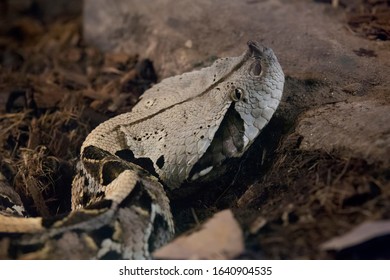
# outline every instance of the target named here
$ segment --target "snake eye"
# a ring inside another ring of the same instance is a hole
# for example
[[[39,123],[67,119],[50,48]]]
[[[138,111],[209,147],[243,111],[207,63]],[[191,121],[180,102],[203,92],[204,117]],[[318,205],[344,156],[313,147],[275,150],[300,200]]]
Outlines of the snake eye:
[[[243,98],[244,94],[244,93],[243,89],[239,88],[235,88],[232,92],[231,95],[231,99],[235,102],[239,101]]]

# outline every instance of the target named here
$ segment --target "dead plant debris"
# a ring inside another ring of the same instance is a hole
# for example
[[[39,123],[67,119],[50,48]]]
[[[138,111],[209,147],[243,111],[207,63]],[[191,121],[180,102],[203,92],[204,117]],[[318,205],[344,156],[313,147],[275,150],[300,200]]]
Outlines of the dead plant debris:
[[[157,80],[152,63],[147,60],[139,61],[136,55],[103,53],[84,44],[81,37],[81,18],[55,20],[46,24],[33,17],[22,16],[3,19],[0,30],[0,152],[1,156],[0,170],[8,179],[21,196],[30,215],[48,216],[69,211],[70,187],[79,147],[92,128],[109,117],[130,110],[140,95]]]
[[[3,19],[0,25],[0,170],[21,196],[29,215],[49,216],[70,211],[70,188],[79,147],[90,130],[99,123],[114,115],[129,111],[140,95],[158,80],[151,61],[138,59],[137,55],[103,53],[83,42],[81,34],[81,22],[80,17],[43,22],[34,17],[22,16]],[[236,218],[244,230],[246,249],[238,258],[307,259],[368,257],[364,254],[342,255],[320,249],[322,244],[333,237],[342,235],[367,220],[387,220],[390,215],[390,179],[389,166],[366,162],[359,158],[342,158],[331,154],[298,150],[300,137],[292,134],[284,140],[281,136],[289,134],[280,121],[273,119],[264,133],[263,140],[253,147],[256,153],[248,153],[243,162],[232,169],[231,176],[209,185],[207,192],[198,192],[195,197],[173,205],[179,233],[223,209],[232,208]],[[387,1],[363,1],[363,10],[349,15],[349,24],[354,31],[375,39],[388,40],[388,24],[382,20],[388,15],[375,5]],[[364,49],[358,49],[357,55],[371,56],[376,54]],[[372,254],[370,258],[384,257]]]

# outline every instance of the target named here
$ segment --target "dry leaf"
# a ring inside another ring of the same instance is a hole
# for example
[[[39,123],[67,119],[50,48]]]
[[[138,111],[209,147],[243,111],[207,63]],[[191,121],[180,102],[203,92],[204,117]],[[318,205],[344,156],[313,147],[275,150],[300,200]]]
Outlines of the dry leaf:
[[[153,256],[158,259],[231,259],[243,252],[244,248],[243,235],[241,228],[230,210],[224,210],[214,215],[211,219],[204,223],[198,231],[185,236],[180,236],[170,243],[156,251]]]

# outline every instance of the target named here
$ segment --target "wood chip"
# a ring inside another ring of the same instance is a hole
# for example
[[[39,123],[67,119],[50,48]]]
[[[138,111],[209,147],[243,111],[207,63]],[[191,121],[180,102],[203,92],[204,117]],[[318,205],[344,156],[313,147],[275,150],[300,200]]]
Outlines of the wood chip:
[[[199,230],[188,235],[184,235],[177,238],[167,245],[156,251],[153,255],[155,259],[231,259],[243,252],[244,248],[243,233],[238,223],[230,210],[225,210],[216,214],[209,220],[201,226]]]
[[[337,251],[352,247],[363,243],[375,238],[387,235],[390,235],[390,220],[383,220],[379,221],[372,221],[366,222],[356,227],[350,231],[345,234],[338,237],[333,238],[326,242],[319,247],[323,250],[335,250]]]

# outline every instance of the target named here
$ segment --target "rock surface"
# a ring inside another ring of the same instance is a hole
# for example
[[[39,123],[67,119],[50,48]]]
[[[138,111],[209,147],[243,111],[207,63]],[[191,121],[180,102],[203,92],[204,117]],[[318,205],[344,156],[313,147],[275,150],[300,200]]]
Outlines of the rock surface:
[[[327,105],[305,112],[295,131],[304,138],[300,145],[300,149],[307,150],[317,150],[322,149],[332,153],[338,153],[343,156],[350,157],[364,158],[369,162],[380,161],[390,165],[390,105],[370,100],[368,101],[358,101],[349,103],[343,102]]]
[[[202,0],[197,1],[187,0],[180,1],[166,0],[145,1],[139,0],[86,0],[84,8],[84,32],[86,40],[106,50],[137,52],[154,60],[161,78],[186,71],[197,66],[208,64],[217,57],[240,54],[249,39],[261,41],[273,48],[288,75],[294,76],[309,73],[324,80],[338,82],[344,86],[350,81],[380,82],[387,79],[383,70],[390,65],[390,60],[385,61],[385,57],[389,58],[385,42],[371,42],[359,37],[348,31],[342,21],[343,14],[329,6],[303,1],[286,1],[280,0],[258,1],[234,1],[218,0],[214,1]],[[360,48],[371,50],[376,55],[376,59],[357,56],[356,51]],[[372,62],[382,60],[381,66]]]

